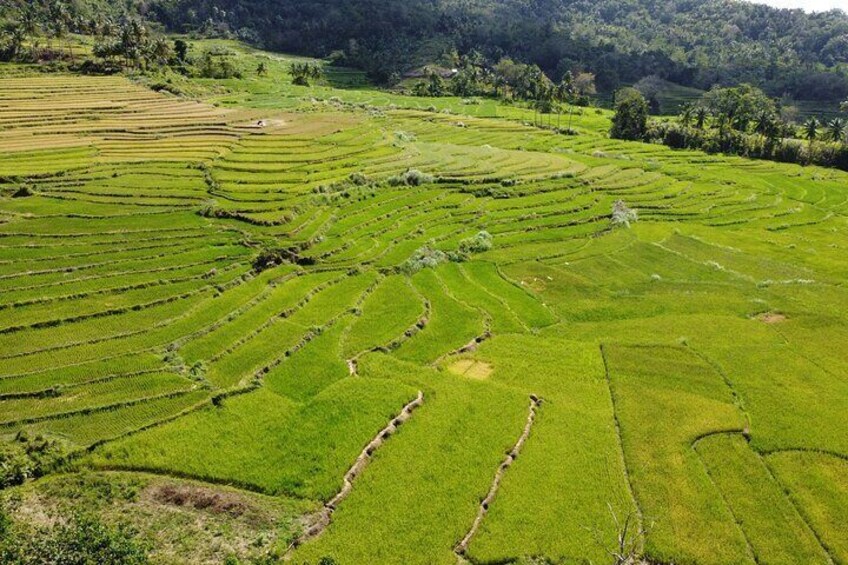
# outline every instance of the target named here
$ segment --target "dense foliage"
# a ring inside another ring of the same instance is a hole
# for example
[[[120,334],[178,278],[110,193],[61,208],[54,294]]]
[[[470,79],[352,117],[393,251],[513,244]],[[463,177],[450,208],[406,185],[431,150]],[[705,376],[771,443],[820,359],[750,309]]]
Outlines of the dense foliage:
[[[813,116],[799,126],[794,119],[794,112],[777,101],[770,98],[761,90],[748,84],[744,84],[737,87],[712,89],[696,101],[685,106],[678,120],[648,122],[648,102],[639,90],[627,88],[617,92],[616,111],[610,133],[613,138],[663,144],[676,149],[691,149],[714,153],[720,153],[806,165],[812,164],[848,170],[848,123],[843,117],[836,117],[824,123]],[[848,103],[842,103],[843,111],[848,110]]]
[[[130,528],[122,525],[114,528],[104,524],[93,516],[78,514],[52,527],[24,528],[14,528],[6,514],[0,514],[0,558],[6,565],[87,565],[95,563],[104,564],[140,565],[148,563],[145,548],[134,538],[135,532]]]
[[[611,136],[618,139],[633,140],[639,140],[643,138],[646,132],[649,109],[648,104],[643,95],[635,89],[627,88],[617,92],[615,106],[616,112],[614,116],[611,131]]]
[[[597,74],[599,85],[605,92],[654,74],[675,82],[707,89],[716,83],[731,84],[749,82],[763,86],[771,93],[826,100],[848,96],[848,17],[838,11],[810,14],[727,0],[644,0],[625,2],[618,0],[539,0],[529,3],[516,0],[438,0],[405,0],[401,2],[314,0],[156,0],[147,4],[148,14],[175,30],[201,30],[234,34],[272,48],[325,56],[335,51],[383,80],[416,64],[426,63],[455,48],[463,53],[476,49],[495,60],[505,55],[537,65],[557,81],[567,70],[589,70]]]

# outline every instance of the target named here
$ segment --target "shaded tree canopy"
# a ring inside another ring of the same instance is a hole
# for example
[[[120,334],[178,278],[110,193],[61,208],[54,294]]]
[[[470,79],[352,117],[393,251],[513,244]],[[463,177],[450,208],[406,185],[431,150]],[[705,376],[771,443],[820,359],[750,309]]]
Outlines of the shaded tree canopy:
[[[615,100],[615,113],[613,117],[610,135],[614,138],[634,141],[643,139],[647,131],[647,127],[649,108],[647,101],[640,91],[633,88],[625,88],[616,93]]]

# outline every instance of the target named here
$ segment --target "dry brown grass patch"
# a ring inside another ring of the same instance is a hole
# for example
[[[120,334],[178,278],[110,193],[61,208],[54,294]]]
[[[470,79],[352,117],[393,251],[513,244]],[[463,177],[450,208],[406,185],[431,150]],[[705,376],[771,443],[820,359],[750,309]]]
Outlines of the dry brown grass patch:
[[[777,324],[785,322],[787,320],[787,316],[783,314],[774,312],[767,312],[757,316],[757,319],[762,322],[768,324]]]

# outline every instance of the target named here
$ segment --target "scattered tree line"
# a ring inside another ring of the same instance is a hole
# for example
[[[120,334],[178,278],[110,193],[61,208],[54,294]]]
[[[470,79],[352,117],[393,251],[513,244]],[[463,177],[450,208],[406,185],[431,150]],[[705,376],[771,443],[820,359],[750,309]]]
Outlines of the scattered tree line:
[[[817,165],[848,170],[848,121],[840,116],[825,122],[811,116],[799,126],[794,121],[792,111],[754,86],[745,84],[729,88],[715,87],[703,95],[701,99],[685,106],[677,120],[650,120],[649,115],[649,104],[641,92],[632,88],[621,89],[616,95],[614,116],[610,134],[613,138],[659,143],[678,149],[690,149],[807,165]],[[848,100],[840,106],[843,112],[848,112]]]
[[[575,106],[587,106],[591,104],[591,96],[596,94],[595,77],[592,73],[566,71],[559,82],[554,82],[538,65],[521,63],[505,57],[493,64],[477,50],[461,56],[454,52],[447,58],[450,69],[436,69],[425,67],[425,78],[416,82],[412,88],[412,94],[419,96],[436,97],[451,95],[466,98],[482,96],[496,98],[507,102],[518,101],[529,102],[536,111],[536,120],[539,124],[540,116],[547,114],[550,126],[550,116],[557,113],[557,128],[561,127],[561,121],[564,105],[569,106],[567,131],[571,131],[571,120]]]
[[[184,75],[220,79],[240,77],[242,72],[235,63],[234,53],[223,47],[208,48],[198,55],[191,55],[191,45],[184,39],[169,40],[144,20],[128,11],[121,13],[88,10],[77,0],[31,0],[3,13],[8,17],[0,26],[0,60],[27,63],[50,61],[61,61],[78,71],[94,74],[109,74],[129,70],[135,72],[155,71],[168,67]],[[74,52],[71,34],[84,34],[94,39],[90,58]],[[256,73],[263,74],[266,70],[260,67]]]

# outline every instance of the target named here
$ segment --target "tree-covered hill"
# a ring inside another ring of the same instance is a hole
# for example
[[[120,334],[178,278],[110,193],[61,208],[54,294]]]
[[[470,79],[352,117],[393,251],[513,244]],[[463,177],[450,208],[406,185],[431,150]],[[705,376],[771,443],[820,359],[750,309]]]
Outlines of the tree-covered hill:
[[[838,11],[808,15],[800,10],[781,10],[734,0],[401,0],[386,2],[381,0],[156,0],[146,3],[148,14],[174,29],[214,28],[257,40],[266,47],[322,55],[341,49],[357,63],[381,78],[454,47],[461,52],[475,48],[492,57],[504,55],[539,64],[552,77],[575,67],[596,72],[599,86],[606,91],[653,74],[684,85],[707,88],[717,83],[751,82],[763,86],[774,95],[788,94],[805,98],[832,99],[848,96],[848,14]]]
[[[707,90],[714,85],[756,84],[775,96],[787,94],[795,98],[819,100],[844,99],[848,94],[848,15],[838,10],[810,15],[800,10],[780,10],[736,0],[391,0],[71,0],[81,17],[100,17],[126,11],[137,12],[171,30],[235,36],[265,48],[316,56],[344,55],[347,63],[363,68],[377,81],[390,82],[411,68],[435,61],[447,53],[478,50],[493,62],[505,56],[538,65],[556,81],[568,70],[595,72],[599,89],[608,92],[652,75],[683,85]],[[51,0],[3,0],[0,4],[0,18],[12,19],[23,5],[50,4]]]

